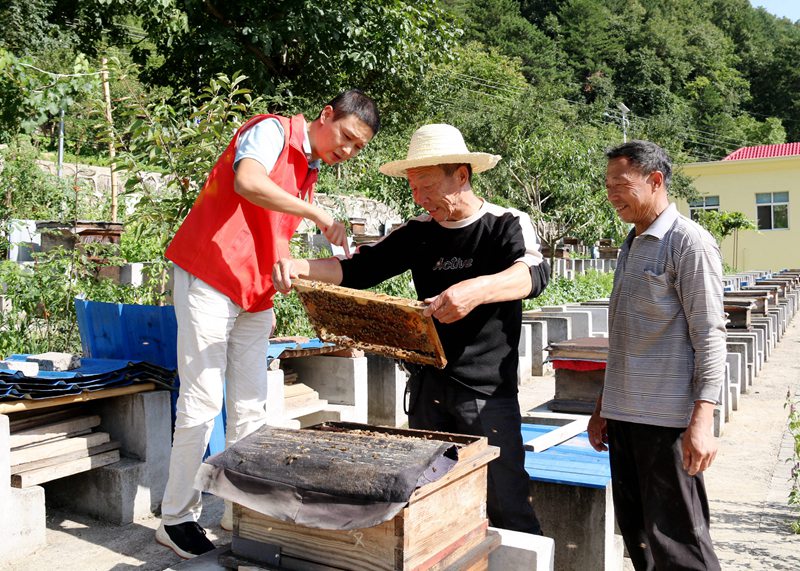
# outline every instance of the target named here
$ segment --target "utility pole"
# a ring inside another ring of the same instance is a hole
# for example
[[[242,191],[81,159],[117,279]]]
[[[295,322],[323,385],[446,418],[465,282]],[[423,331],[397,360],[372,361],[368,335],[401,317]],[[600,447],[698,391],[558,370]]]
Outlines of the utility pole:
[[[109,139],[108,143],[109,147],[110,167],[111,197],[111,221],[116,223],[118,211],[118,195],[117,178],[115,158],[116,154],[115,148],[112,109],[108,76],[107,62],[107,58],[103,57],[101,61],[101,75],[105,106],[104,104],[105,115],[109,128]]]
[[[618,102],[617,107],[621,113],[621,118],[623,137],[623,143],[627,143],[627,128],[629,124],[627,116],[630,110],[623,102]]]
[[[59,132],[58,143],[57,170],[57,175],[60,179],[63,173],[64,149],[64,120],[65,112],[62,107],[60,110]]]

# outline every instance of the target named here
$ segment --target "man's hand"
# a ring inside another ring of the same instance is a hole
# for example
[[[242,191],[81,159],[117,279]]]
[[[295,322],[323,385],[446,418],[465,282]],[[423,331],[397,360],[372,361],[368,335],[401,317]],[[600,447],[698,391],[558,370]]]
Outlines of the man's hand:
[[[590,443],[595,450],[599,452],[608,450],[608,442],[607,423],[606,419],[600,416],[601,406],[601,401],[599,401],[588,423],[587,430]]]
[[[433,317],[442,323],[452,323],[461,319],[470,313],[474,308],[482,303],[483,296],[481,295],[480,288],[475,280],[467,280],[455,284],[437,296],[423,300],[430,305],[424,311],[424,315]]]
[[[683,435],[682,442],[683,468],[692,476],[704,471],[710,467],[717,453],[718,443],[713,434],[713,421],[714,403],[703,401],[696,401],[694,410],[689,425]]]
[[[328,213],[321,211],[319,217],[316,223],[322,233],[330,243],[344,248],[346,257],[349,258],[351,257],[345,225],[342,222],[334,220]]]
[[[291,280],[300,276],[297,266],[297,262],[303,262],[303,260],[297,260],[289,258],[282,258],[274,265],[272,273],[272,281],[277,291],[284,294],[288,293],[292,286]]]

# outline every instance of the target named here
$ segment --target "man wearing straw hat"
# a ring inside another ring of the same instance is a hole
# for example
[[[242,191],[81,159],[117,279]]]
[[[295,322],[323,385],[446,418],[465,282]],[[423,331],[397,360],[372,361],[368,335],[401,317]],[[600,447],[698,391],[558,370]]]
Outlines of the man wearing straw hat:
[[[293,278],[308,278],[360,289],[370,287],[410,269],[419,298],[429,304],[424,313],[433,317],[448,361],[446,368],[414,367],[409,382],[409,427],[484,436],[501,450],[500,457],[489,464],[487,511],[493,526],[541,535],[541,528],[528,499],[529,478],[525,470],[517,385],[518,345],[520,339],[522,298],[539,296],[549,280],[549,269],[540,252],[540,246],[529,217],[522,212],[493,205],[476,195],[471,188],[471,175],[492,169],[502,157],[468,150],[458,129],[449,125],[435,124],[421,127],[412,136],[406,159],[385,164],[379,170],[389,176],[407,178],[416,204],[428,212],[409,221],[372,246],[362,246],[351,259],[328,258],[315,260],[283,259],[273,269],[273,281],[278,291],[288,292]]]

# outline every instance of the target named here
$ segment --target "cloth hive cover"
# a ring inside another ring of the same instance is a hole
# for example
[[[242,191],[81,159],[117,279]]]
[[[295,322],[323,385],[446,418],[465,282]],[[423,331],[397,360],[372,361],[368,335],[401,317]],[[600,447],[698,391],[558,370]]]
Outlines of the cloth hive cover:
[[[447,442],[359,431],[333,432],[322,430],[294,430],[264,426],[221,453],[207,459],[198,474],[194,487],[238,503],[268,516],[307,527],[348,530],[375,526],[394,517],[408,502],[415,489],[443,477],[457,463],[457,447]]]

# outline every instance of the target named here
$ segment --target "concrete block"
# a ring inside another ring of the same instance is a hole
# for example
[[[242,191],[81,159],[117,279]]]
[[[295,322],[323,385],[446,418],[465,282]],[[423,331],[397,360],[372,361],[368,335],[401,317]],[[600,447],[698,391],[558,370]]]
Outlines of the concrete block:
[[[728,354],[734,353],[739,355],[740,359],[739,360],[740,371],[739,380],[739,387],[743,393],[749,392],[748,391],[752,382],[749,378],[747,363],[748,361],[748,354],[747,343],[740,343],[729,341],[727,343]],[[737,375],[733,375],[735,379]]]
[[[171,445],[171,422],[169,393],[165,391],[152,391],[96,401],[94,409],[101,417],[101,429],[109,433],[112,439],[120,442],[122,458],[120,462],[44,484],[50,501],[70,508],[121,525],[147,518],[157,511],[162,499],[167,480]]]
[[[725,380],[724,385],[721,390],[723,394],[720,397],[721,403],[724,396],[724,419],[726,423],[730,421],[732,409],[731,402],[731,393],[732,389],[731,380],[731,369],[730,364],[726,362],[725,367]]]
[[[741,376],[739,377],[741,393],[743,394],[749,392],[749,388],[752,384],[752,369],[749,365],[749,352],[748,343],[728,341],[727,344],[727,350],[728,354],[737,353],[740,357]]]
[[[489,555],[489,571],[507,571],[516,570],[539,571],[552,571],[554,567],[554,542],[552,538],[539,536],[520,532],[490,527],[490,531],[498,533],[501,539],[501,545]]]
[[[568,307],[579,307],[583,310],[589,311],[592,316],[592,336],[596,336],[596,334],[604,334],[606,337],[608,333],[608,307],[596,305],[581,304],[573,306],[568,304]]]
[[[719,402],[715,407],[714,416],[714,433],[717,437],[721,436],[724,430],[724,426],[728,415],[729,407],[728,401],[729,399],[728,395],[730,390],[729,377],[726,364],[726,370],[723,380],[723,384],[720,389],[720,394],[718,398]]]
[[[32,486],[27,488],[17,489],[10,488],[7,496],[2,499],[0,513],[0,533],[4,539],[0,543],[0,567],[14,560],[20,560],[20,568],[24,568],[23,557],[46,546],[46,530],[45,491],[41,486]],[[8,486],[9,479],[0,485]],[[13,564],[8,569],[15,568]],[[56,563],[53,568],[59,568]]]
[[[785,322],[783,318],[783,312],[782,308],[776,307],[769,307],[768,312],[774,319],[774,324],[776,325],[776,329],[778,341],[781,341],[785,330]]]
[[[407,417],[404,410],[404,400],[406,383],[408,375],[396,360],[379,355],[367,354],[368,388],[367,422],[370,424],[397,427],[401,426],[407,422]]]
[[[546,321],[529,321],[525,323],[530,326],[531,368],[531,376],[540,376],[544,375],[545,367],[545,363],[547,356],[545,349],[547,346],[548,326]]]
[[[8,416],[0,414],[0,535],[3,539],[0,543],[0,564],[13,559],[21,558],[46,545],[45,497],[43,488],[36,486],[20,489],[10,488],[10,424]]]
[[[339,410],[342,414],[341,419],[357,422],[366,422],[368,415],[368,365],[366,356],[357,358],[326,356],[322,356],[304,357],[292,359],[292,367],[297,374],[300,381],[317,391],[320,399],[327,400],[331,407],[325,407],[331,410]]]
[[[520,338],[518,346],[518,351],[519,357],[517,374],[518,383],[522,383],[530,378],[532,369],[531,325],[528,323],[523,323],[521,326]]]
[[[787,327],[789,322],[789,316],[788,303],[785,299],[781,299],[778,303],[777,310],[778,308],[782,327],[782,333],[785,333]]]
[[[49,502],[118,525],[124,525],[153,516],[151,492],[146,479],[147,463],[129,458],[122,458],[119,462],[68,477],[52,481],[44,484]],[[163,494],[163,486],[160,491],[159,501]]]
[[[130,263],[123,265],[120,269],[120,284],[127,284],[135,286],[142,286],[145,280],[144,268],[144,264],[140,262],[135,263]]]
[[[38,364],[40,371],[66,371],[81,367],[80,356],[75,354],[55,352],[47,352],[28,356],[27,361]]]
[[[571,334],[570,338],[592,337],[592,315],[590,311],[581,309],[573,309],[566,306],[548,306],[541,309],[542,313],[554,313],[562,315],[570,319],[571,323]]]
[[[284,422],[286,421],[285,406],[284,375],[284,371],[279,368],[274,370],[268,370],[267,377],[266,423],[272,426],[285,426]]]
[[[39,367],[38,363],[19,360],[6,359],[0,361],[0,369],[8,371],[20,371],[23,375],[32,377],[37,375],[39,372]]]
[[[548,344],[573,338],[571,325],[571,321],[568,317],[550,313],[550,314],[537,311],[523,312],[522,322],[525,323],[535,321],[541,321],[547,325],[547,344]]]
[[[729,383],[729,394],[730,411],[737,411],[739,408],[739,397],[742,391],[740,386],[743,373],[743,369],[741,361],[741,355],[737,353],[728,352],[726,356],[726,368],[728,373]]]
[[[764,332],[766,354],[769,358],[776,345],[776,340],[770,319],[765,317],[752,317],[751,320],[752,327],[760,330]]]
[[[767,317],[771,320],[776,339],[776,343],[782,339],[782,334],[779,322],[779,312],[775,311],[771,311],[768,308],[767,313]]]
[[[621,569],[622,555],[622,542],[616,539],[611,484],[602,489],[542,482],[531,480],[530,492],[535,510],[545,535],[555,540],[554,569],[564,571],[579,570],[608,571]]]
[[[760,374],[761,367],[763,363],[763,353],[759,359],[758,347],[756,335],[750,332],[743,332],[731,333],[729,330],[727,337],[728,342],[737,342],[746,343],[748,348],[747,363],[752,366],[754,377]],[[755,379],[749,379],[751,386]]]

